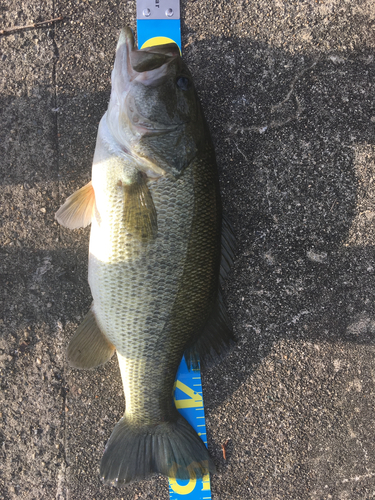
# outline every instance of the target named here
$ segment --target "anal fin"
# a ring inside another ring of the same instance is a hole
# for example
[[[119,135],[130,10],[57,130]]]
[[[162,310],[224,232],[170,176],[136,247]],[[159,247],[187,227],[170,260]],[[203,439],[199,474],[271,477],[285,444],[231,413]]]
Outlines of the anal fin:
[[[91,223],[95,206],[95,195],[93,186],[91,181],[67,198],[65,202],[55,214],[55,218],[61,225],[70,229],[75,229],[85,227]]]
[[[109,360],[115,351],[115,346],[107,339],[98,326],[92,309],[90,309],[76,331],[69,344],[67,351],[67,357],[71,366],[77,368],[94,368],[103,364]]]

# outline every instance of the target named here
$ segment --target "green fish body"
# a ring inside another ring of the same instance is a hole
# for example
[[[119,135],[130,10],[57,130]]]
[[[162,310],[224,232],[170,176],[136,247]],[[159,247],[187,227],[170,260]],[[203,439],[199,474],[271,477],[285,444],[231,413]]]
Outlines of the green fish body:
[[[112,78],[112,90],[109,108],[100,123],[90,183],[69,198],[55,216],[60,223],[71,228],[82,227],[91,222],[89,258],[89,282],[93,298],[92,307],[69,344],[68,357],[73,367],[90,368],[105,363],[116,349],[125,393],[126,410],[108,441],[101,465],[101,477],[109,484],[120,485],[158,473],[183,479],[188,478],[192,467],[198,477],[216,470],[204,444],[173,404],[172,393],[177,369],[184,353],[189,366],[195,366],[199,357],[204,359],[215,351],[219,353],[231,343],[232,335],[222,301],[219,282],[232,258],[232,237],[228,226],[222,222],[221,204],[214,150],[190,74],[173,44],[140,51],[135,50],[132,32],[126,28],[120,35]]]

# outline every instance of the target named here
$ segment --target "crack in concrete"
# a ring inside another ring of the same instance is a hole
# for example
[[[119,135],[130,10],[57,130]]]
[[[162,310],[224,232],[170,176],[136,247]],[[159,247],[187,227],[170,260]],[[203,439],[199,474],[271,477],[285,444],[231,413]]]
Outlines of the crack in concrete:
[[[240,154],[244,157],[244,159],[248,162],[249,160],[245,154],[243,152],[238,146],[236,142],[234,140],[234,143],[236,147],[236,148]]]
[[[295,113],[284,120],[273,120],[267,124],[253,125],[249,127],[242,127],[234,128],[234,125],[229,125],[228,130],[234,134],[248,132],[257,132],[261,134],[265,132],[269,129],[281,128],[292,121],[297,120],[304,110],[296,94],[294,97],[296,105],[296,109]],[[313,63],[296,74],[289,86],[289,90],[283,100],[276,104],[271,106],[270,110],[271,114],[277,111],[286,103],[290,100],[293,94],[295,85],[303,75],[317,64],[319,60],[317,58]]]
[[[62,401],[61,423],[63,430],[63,461],[60,469],[57,474],[56,496],[56,500],[68,500],[68,496],[66,486],[67,481],[66,474],[68,463],[67,455],[66,451],[67,447],[67,434],[66,415],[65,410],[67,397],[66,362],[64,359],[62,369],[62,381],[61,385]],[[56,156],[57,190],[58,207],[61,203],[60,170],[59,151],[59,130],[58,113],[59,109],[57,89],[57,63],[59,59],[59,52],[55,37],[55,24],[51,28],[51,35],[53,50],[52,80],[53,92],[53,107],[52,111],[54,115],[54,144]],[[56,17],[57,4],[55,0],[52,1],[53,18]],[[61,228],[59,225],[58,232],[58,246],[61,247]]]

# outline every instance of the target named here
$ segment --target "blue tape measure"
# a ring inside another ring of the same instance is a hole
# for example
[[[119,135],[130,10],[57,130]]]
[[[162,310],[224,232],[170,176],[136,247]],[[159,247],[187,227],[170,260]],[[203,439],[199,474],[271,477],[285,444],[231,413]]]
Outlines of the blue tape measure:
[[[137,26],[138,48],[142,48],[159,45],[173,41],[181,48],[180,12],[180,7],[179,0],[137,0]]]
[[[181,50],[180,9],[179,0],[137,0],[137,28],[138,48],[144,48],[174,42],[178,45]],[[188,370],[184,357],[178,369],[174,389],[174,400],[177,409],[196,431],[207,447],[206,430],[200,370]],[[196,478],[193,471],[190,480],[169,479],[170,500],[211,500],[210,478],[208,474],[202,478]]]
[[[137,20],[137,27],[138,47],[142,48],[169,43],[172,41],[176,43],[181,49],[181,43],[180,20]],[[163,36],[159,34],[163,32]]]
[[[201,379],[200,370],[188,370],[184,357],[178,370],[174,387],[174,400],[177,409],[180,413],[192,426],[207,446],[206,430]],[[210,478],[208,473],[202,478],[196,479],[194,475],[188,480],[169,479],[170,500],[206,500],[211,499]]]

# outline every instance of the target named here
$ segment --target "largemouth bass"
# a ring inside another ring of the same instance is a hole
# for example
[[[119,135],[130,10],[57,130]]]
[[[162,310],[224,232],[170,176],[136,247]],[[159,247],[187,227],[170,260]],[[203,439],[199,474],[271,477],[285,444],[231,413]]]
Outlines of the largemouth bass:
[[[93,298],[92,306],[70,342],[67,353],[72,367],[91,368],[104,364],[117,351],[126,400],[125,413],[112,432],[102,459],[100,473],[106,483],[118,485],[145,478],[156,473],[183,479],[188,479],[193,469],[198,478],[216,469],[203,442],[174,406],[172,396],[176,372],[184,353],[189,367],[197,365],[199,356],[203,362],[214,353],[219,353],[231,343],[233,336],[221,296],[220,277],[224,276],[232,259],[233,237],[229,228],[223,220],[215,155],[209,133],[191,76],[175,43],[136,51],[132,31],[128,27],[120,33],[112,76],[112,90],[108,109],[100,122],[92,170],[92,181],[68,198],[55,216],[61,225],[73,229],[91,224],[89,255],[89,282]]]

